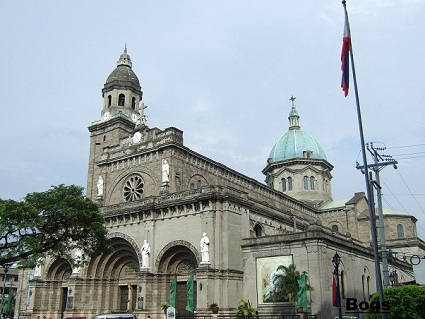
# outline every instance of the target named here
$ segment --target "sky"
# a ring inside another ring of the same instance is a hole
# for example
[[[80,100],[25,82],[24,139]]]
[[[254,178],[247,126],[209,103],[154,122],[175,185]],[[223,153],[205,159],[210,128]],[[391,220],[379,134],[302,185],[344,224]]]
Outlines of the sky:
[[[53,185],[74,184],[86,187],[89,146],[88,125],[101,118],[102,100],[101,90],[126,45],[142,87],[148,126],[163,129],[173,126],[184,131],[184,143],[191,149],[259,181],[264,182],[262,171],[272,147],[288,129],[288,116],[291,105],[290,97],[294,95],[302,129],[316,138],[334,167],[332,183],[334,200],[349,199],[356,192],[365,192],[365,178],[355,166],[363,163],[353,82],[351,77],[349,95],[345,98],[340,86],[341,77],[340,62],[344,17],[341,1],[276,0],[156,1],[114,1],[104,0],[80,1],[17,1],[5,0],[1,2],[0,83],[1,115],[0,198],[20,200],[29,192],[45,191]],[[398,161],[397,170],[389,165],[380,171],[384,207],[414,215],[418,220],[418,234],[425,240],[425,191],[424,187],[425,147],[425,91],[423,87],[425,43],[421,40],[425,29],[425,0],[347,0],[365,143],[387,148],[379,153],[391,156]]]

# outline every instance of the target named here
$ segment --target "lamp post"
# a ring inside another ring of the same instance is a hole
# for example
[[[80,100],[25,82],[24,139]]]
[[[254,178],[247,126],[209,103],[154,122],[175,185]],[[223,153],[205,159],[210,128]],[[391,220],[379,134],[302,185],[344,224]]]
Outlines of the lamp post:
[[[338,318],[341,319],[342,319],[341,299],[340,291],[339,272],[339,266],[341,259],[337,252],[336,252],[332,259],[332,262],[334,266],[334,275],[336,275],[336,281],[337,279],[336,287],[337,291],[336,292],[336,300],[337,304],[336,305],[338,308]]]
[[[397,274],[396,270],[394,270],[388,275],[390,276],[388,276],[391,283],[391,286],[394,287],[395,282],[396,284],[397,278]]]

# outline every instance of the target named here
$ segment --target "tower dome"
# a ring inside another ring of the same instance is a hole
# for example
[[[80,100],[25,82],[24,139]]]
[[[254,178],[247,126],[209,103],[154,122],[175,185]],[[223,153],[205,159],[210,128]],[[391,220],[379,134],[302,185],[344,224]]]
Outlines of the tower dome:
[[[299,123],[299,115],[294,103],[295,97],[291,97],[292,105],[289,115],[289,128],[287,132],[282,135],[273,147],[267,160],[267,165],[262,171],[266,176],[266,182],[270,187],[281,191],[294,198],[316,207],[325,202],[332,200],[331,180],[332,178],[331,172],[333,167],[327,160],[326,154],[318,142],[308,133],[302,130]]]
[[[269,162],[276,162],[290,160],[300,158],[305,158],[323,160],[327,160],[326,154],[318,142],[308,133],[300,128],[299,121],[299,116],[294,104],[293,104],[288,118],[290,123],[288,131],[282,135],[272,149],[269,156]]]
[[[110,91],[113,89],[129,89],[133,91],[137,94],[140,94],[140,98],[142,97],[142,93],[140,84],[139,80],[137,76],[132,69],[132,63],[130,57],[127,53],[127,49],[126,47],[123,54],[122,54],[117,62],[117,66],[111,73],[108,77],[103,88],[102,93]]]
[[[142,118],[146,118],[144,115],[144,106],[140,107],[139,105],[142,100],[143,94],[138,77],[137,76],[132,69],[132,63],[130,57],[127,53],[127,49],[126,46],[124,52],[121,54],[116,67],[110,74],[107,79],[102,90],[102,96],[104,100],[103,107],[101,112],[102,120],[109,120],[117,116],[123,116],[137,124]]]

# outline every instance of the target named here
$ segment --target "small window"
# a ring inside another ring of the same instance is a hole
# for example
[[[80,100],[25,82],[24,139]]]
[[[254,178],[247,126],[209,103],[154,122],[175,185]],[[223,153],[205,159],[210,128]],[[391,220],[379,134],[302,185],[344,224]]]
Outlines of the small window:
[[[286,179],[284,178],[281,179],[282,188],[282,192],[285,192],[286,190]]]
[[[255,236],[258,237],[262,236],[262,228],[260,224],[257,224],[254,226]]]
[[[315,190],[315,180],[314,176],[311,176],[310,179],[310,188],[311,190]]]
[[[120,94],[119,97],[118,106],[124,106],[125,104],[125,96],[124,94]]]
[[[303,157],[309,159],[311,159],[312,152],[310,151],[303,151]]]
[[[132,109],[135,110],[136,106],[136,98],[134,97],[132,97]]]
[[[404,228],[402,224],[398,224],[397,227],[397,235],[399,239],[405,238],[404,232]]]
[[[111,95],[108,95],[108,106],[111,106],[112,102],[112,98]]]
[[[303,184],[304,190],[308,190],[308,176],[304,176],[303,180]]]
[[[332,232],[337,233],[338,233],[339,230],[338,225],[332,225],[331,228]]]
[[[288,189],[289,191],[293,190],[293,182],[291,177],[288,177],[287,179],[288,185]]]
[[[198,189],[202,187],[202,183],[201,180],[198,180],[197,183],[197,187]]]
[[[192,183],[190,183],[190,190],[191,190],[195,189],[195,185],[192,181]]]

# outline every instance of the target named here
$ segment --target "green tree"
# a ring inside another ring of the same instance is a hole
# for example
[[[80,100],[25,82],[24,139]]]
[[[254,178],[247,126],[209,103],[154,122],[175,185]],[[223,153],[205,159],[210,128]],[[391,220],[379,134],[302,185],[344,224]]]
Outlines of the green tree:
[[[389,307],[387,314],[387,319],[418,319],[425,318],[425,287],[410,285],[384,289],[384,300],[388,303]],[[367,311],[366,316],[367,319],[380,319],[381,315],[377,311],[382,311],[382,307],[378,308],[372,305],[380,305],[379,295],[376,292],[370,300],[371,306]]]
[[[21,266],[34,267],[38,259],[48,256],[67,258],[73,266],[81,265],[84,261],[77,261],[70,257],[72,250],[77,248],[82,251],[82,257],[94,255],[98,253],[109,253],[109,243],[107,237],[107,231],[104,225],[104,219],[97,204],[84,197],[82,187],[72,185],[68,186],[60,185],[54,186],[46,192],[30,193],[21,201],[7,200],[0,200],[0,266],[18,262]]]
[[[284,299],[288,299],[293,302],[297,302],[297,295],[299,288],[297,279],[300,275],[299,271],[296,270],[296,266],[293,264],[288,265],[290,266],[279,265],[272,279],[273,284],[275,288],[274,298],[276,300]],[[306,283],[306,290],[308,291],[313,289]]]

